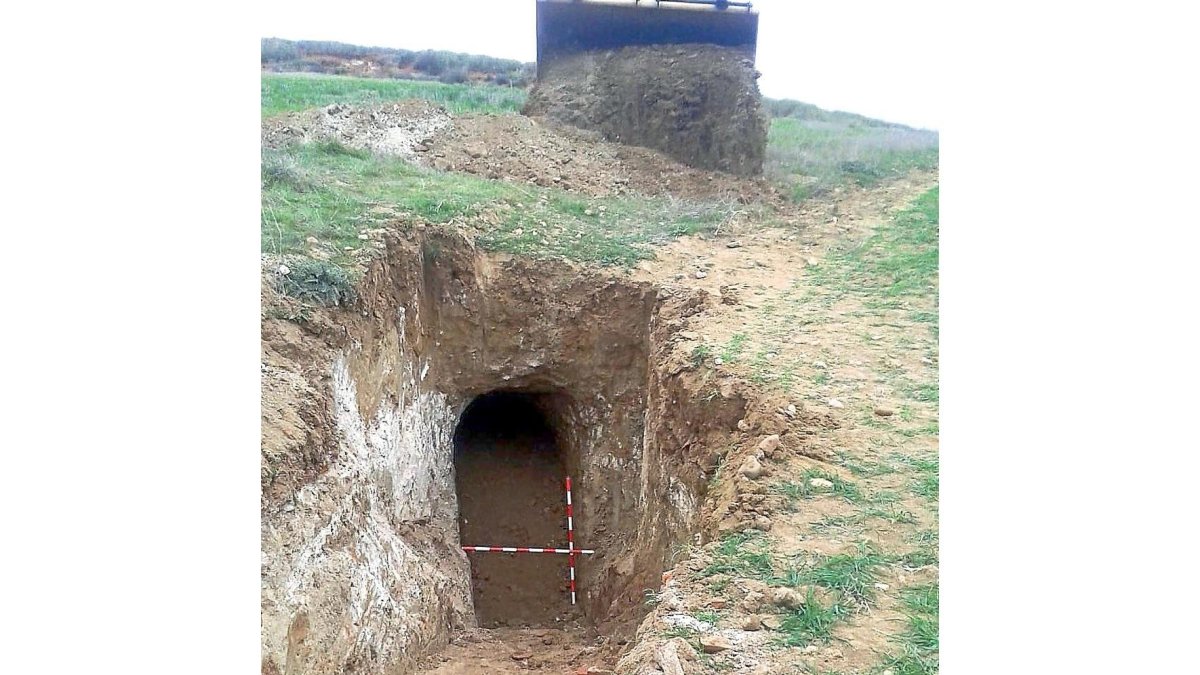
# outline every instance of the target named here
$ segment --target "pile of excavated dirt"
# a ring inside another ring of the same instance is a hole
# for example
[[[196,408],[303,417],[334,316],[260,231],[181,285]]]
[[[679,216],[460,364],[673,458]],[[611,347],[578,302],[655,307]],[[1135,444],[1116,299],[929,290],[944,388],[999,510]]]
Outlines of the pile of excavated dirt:
[[[762,109],[753,62],[742,50],[698,44],[633,46],[610,51],[580,52],[540,64],[539,76],[522,113],[600,132],[605,139],[657,149],[690,166],[747,176],[761,174],[765,156],[768,122]]]
[[[444,108],[422,101],[403,101],[370,107],[360,107],[342,104],[334,104],[321,108],[290,113],[263,121],[261,129],[261,139],[263,147],[275,148],[293,143],[335,141],[350,147],[369,151],[377,154],[398,156],[411,159],[418,144],[451,124],[451,116]]]
[[[461,171],[486,177],[558,188],[600,197],[628,194],[655,196],[668,194],[687,199],[735,199],[744,203],[777,199],[775,190],[767,181],[696,169],[654,150],[601,140],[595,133],[521,116],[472,115],[454,118],[454,124],[441,130],[427,143],[417,148],[421,163],[443,170]]]
[[[397,156],[430,168],[468,173],[487,178],[556,188],[597,197],[637,194],[648,196],[670,195],[691,200],[734,200],[744,203],[781,200],[776,190],[767,180],[701,170],[685,165],[655,150],[601,140],[596,133],[515,115],[477,115],[453,116],[440,106],[419,100],[362,107],[339,104],[270,118],[261,123],[262,146],[275,149],[290,144],[330,141],[382,155]]]

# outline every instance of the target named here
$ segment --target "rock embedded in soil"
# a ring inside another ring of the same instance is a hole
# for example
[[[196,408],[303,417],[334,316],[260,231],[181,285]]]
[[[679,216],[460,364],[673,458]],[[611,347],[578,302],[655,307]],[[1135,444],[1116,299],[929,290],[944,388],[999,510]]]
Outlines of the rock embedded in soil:
[[[881,408],[883,407],[874,409],[874,414],[881,417],[888,417],[893,415],[894,411],[888,408]]]
[[[512,659],[517,661],[526,660],[532,657],[533,653],[530,651],[520,651],[512,654],[511,657]]]
[[[741,609],[752,614],[756,614],[762,607],[766,599],[765,595],[761,592],[750,590],[740,604]]]
[[[741,626],[742,630],[749,631],[757,631],[761,630],[763,626],[761,618],[757,615],[750,615],[744,619]]]
[[[767,457],[772,457],[780,444],[780,436],[777,434],[772,434],[762,439],[756,448]]]
[[[779,630],[782,625],[782,619],[777,616],[770,616],[766,617],[762,617],[760,621],[762,626],[770,630],[775,631]]]
[[[781,587],[774,590],[771,597],[772,603],[778,606],[790,609],[796,609],[804,606],[806,599],[805,595],[792,588]]]
[[[733,644],[725,637],[718,635],[704,635],[699,638],[699,642],[704,652],[710,654],[722,652],[733,648]]]
[[[821,489],[831,489],[834,485],[831,481],[821,478],[810,478],[809,483],[810,487]]]
[[[749,479],[756,479],[766,475],[767,471],[761,464],[756,457],[750,455],[743,463],[739,469],[739,473]]]

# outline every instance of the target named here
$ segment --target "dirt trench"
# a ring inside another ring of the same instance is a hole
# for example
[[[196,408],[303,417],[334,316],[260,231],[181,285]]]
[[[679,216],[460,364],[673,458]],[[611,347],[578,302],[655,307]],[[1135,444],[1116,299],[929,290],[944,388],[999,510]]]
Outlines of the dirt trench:
[[[353,311],[321,312],[300,324],[280,319],[264,319],[263,592],[263,671],[286,673],[403,673],[437,665],[436,655],[452,638],[482,640],[478,627],[605,638],[612,656],[646,614],[645,593],[659,587],[673,551],[702,530],[700,506],[707,484],[745,413],[746,399],[736,381],[718,381],[693,370],[672,351],[677,334],[710,300],[702,293],[674,291],[562,262],[536,261],[483,253],[455,230],[432,230],[389,238],[386,255],[371,265],[360,287],[361,299]],[[574,479],[575,545],[597,551],[577,559],[577,605],[570,605],[565,555],[462,552],[461,545],[565,547],[564,476]],[[299,416],[268,414],[272,411],[307,410]]]

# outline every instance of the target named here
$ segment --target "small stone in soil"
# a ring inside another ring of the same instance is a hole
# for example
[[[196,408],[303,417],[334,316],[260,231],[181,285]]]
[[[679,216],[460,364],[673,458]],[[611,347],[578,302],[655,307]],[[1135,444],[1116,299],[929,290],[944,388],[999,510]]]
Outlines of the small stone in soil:
[[[883,417],[888,417],[893,415],[894,411],[890,409],[886,408],[877,408],[873,411],[875,415]]]
[[[701,645],[703,652],[711,654],[731,649],[733,645],[728,639],[718,635],[705,635],[700,637],[699,641]]]
[[[827,400],[827,403],[830,407],[839,409],[844,407],[844,403],[839,400],[835,398],[831,398]]]
[[[776,433],[763,438],[758,444],[757,449],[767,456],[771,457],[780,444],[780,437]]]
[[[533,656],[532,652],[528,651],[520,651],[512,654],[511,657],[512,659],[517,661],[529,659]]]
[[[749,456],[743,463],[739,470],[739,474],[751,479],[756,479],[766,474],[766,470],[754,456]]]
[[[806,601],[805,596],[790,588],[782,587],[777,589],[773,592],[771,600],[775,605],[791,609],[795,609],[804,605]]]

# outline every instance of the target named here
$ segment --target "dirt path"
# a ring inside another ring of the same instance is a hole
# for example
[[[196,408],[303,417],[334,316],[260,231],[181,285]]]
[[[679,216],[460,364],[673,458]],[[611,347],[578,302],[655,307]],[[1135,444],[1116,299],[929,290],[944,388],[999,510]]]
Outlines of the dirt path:
[[[745,539],[783,561],[843,559],[866,570],[854,578],[846,612],[827,637],[787,646],[788,627],[768,621],[764,632],[754,619],[773,611],[753,597],[770,599],[771,588],[739,572],[712,575],[714,560],[736,569],[744,550],[699,548],[677,568],[672,585],[679,596],[672,611],[698,618],[704,628],[729,636],[735,647],[684,666],[682,672],[876,672],[889,655],[904,651],[898,642],[909,621],[903,604],[913,591],[937,584],[937,285],[897,294],[873,286],[893,280],[872,277],[871,257],[881,250],[885,264],[894,216],[938,184],[937,173],[923,173],[871,190],[847,189],[810,203],[776,223],[743,223],[712,238],[684,237],[660,248],[657,260],[642,265],[633,276],[665,285],[700,287],[721,298],[683,338],[680,348],[691,353],[697,364],[753,382],[765,395],[832,419],[831,428],[814,428],[812,441],[830,459],[827,463],[792,454],[771,464],[762,513],[770,516],[762,539]],[[499,628],[463,634],[428,666],[428,673],[522,672],[581,673],[614,671],[619,646],[577,630]],[[672,622],[661,638],[698,637]]]
[[[746,378],[783,403],[833,419],[832,428],[814,428],[812,441],[829,459],[828,463],[794,455],[770,468],[771,476],[760,481],[775,501],[763,500],[759,511],[770,516],[761,550],[796,565],[832,556],[871,569],[865,595],[823,646],[819,639],[804,648],[754,650],[753,654],[714,660],[735,672],[793,672],[787,668],[808,668],[812,672],[866,672],[902,649],[897,640],[909,622],[902,603],[911,589],[937,584],[937,454],[938,450],[936,257],[933,261],[935,287],[907,291],[891,276],[872,277],[904,251],[891,251],[895,216],[938,184],[937,173],[922,173],[874,190],[846,190],[808,205],[776,229],[750,223],[707,240],[689,236],[664,246],[655,262],[642,265],[636,276],[667,285],[699,287],[722,299],[680,345],[708,368]],[[712,600],[712,578],[698,570],[715,559],[711,551],[700,551],[680,582],[684,607],[702,611]],[[740,626],[751,613],[732,603],[713,627]]]

